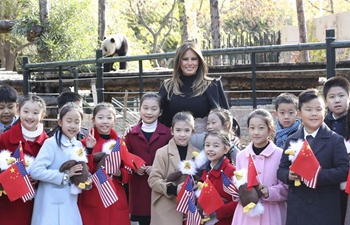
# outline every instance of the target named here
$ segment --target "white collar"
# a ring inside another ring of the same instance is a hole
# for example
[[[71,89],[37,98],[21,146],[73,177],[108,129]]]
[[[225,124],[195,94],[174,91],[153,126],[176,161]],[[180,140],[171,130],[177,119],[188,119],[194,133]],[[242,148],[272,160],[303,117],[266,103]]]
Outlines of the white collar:
[[[21,125],[22,133],[24,137],[27,137],[27,139],[34,139],[35,141],[35,138],[41,135],[43,131],[43,124],[41,123],[39,123],[37,129],[34,131],[30,131],[23,127],[22,123]]]
[[[141,130],[148,133],[152,133],[156,130],[157,126],[158,120],[155,121],[151,124],[147,124],[142,121]]]
[[[319,127],[317,130],[310,134],[305,130],[305,126],[303,129],[304,129],[304,138],[305,140],[307,136],[310,135],[314,138],[315,138],[319,130]]]

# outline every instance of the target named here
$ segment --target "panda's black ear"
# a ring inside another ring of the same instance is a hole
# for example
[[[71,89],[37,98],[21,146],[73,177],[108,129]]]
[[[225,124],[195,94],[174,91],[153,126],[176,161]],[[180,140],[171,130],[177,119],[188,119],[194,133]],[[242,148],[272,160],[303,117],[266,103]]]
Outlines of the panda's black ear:
[[[112,37],[110,41],[113,43],[115,43],[115,39],[113,38]]]
[[[103,39],[104,41],[106,38],[106,36],[104,36]]]

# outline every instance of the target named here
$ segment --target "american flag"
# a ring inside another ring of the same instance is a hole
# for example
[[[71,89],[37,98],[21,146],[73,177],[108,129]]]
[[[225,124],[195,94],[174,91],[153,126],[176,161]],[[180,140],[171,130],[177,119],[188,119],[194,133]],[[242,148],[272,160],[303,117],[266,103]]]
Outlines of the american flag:
[[[222,178],[223,188],[224,191],[232,196],[237,198],[239,197],[237,188],[236,187],[223,171],[221,171]]]
[[[319,173],[321,169],[321,167],[318,167],[317,171],[314,177],[309,181],[305,179],[302,177],[301,176],[301,181],[303,181],[306,186],[310,188],[315,189],[317,185],[318,177]]]
[[[185,187],[183,194],[181,195],[178,203],[176,207],[176,210],[182,213],[187,213],[188,209],[188,199],[192,199],[194,202],[195,197],[194,190],[193,192],[192,180],[191,176],[188,176],[188,179],[185,180],[188,182],[184,183]]]
[[[120,146],[120,139],[119,137],[116,141],[115,145],[112,150],[110,154],[105,158],[105,169],[107,174],[113,174],[117,173],[120,168],[121,163]]]
[[[195,205],[193,200],[190,198],[188,198],[188,204],[187,221],[186,225],[200,225],[201,223],[201,217]]]
[[[24,203],[25,202],[29,200],[33,199],[35,192],[33,187],[29,179],[29,177],[24,165],[23,164],[22,162],[17,162],[17,166],[21,175],[23,178],[25,182],[27,187],[28,187],[29,192],[25,194],[21,197]]]
[[[17,159],[15,160],[19,162],[21,161],[24,162],[24,155],[22,146],[22,142],[20,141],[18,146],[13,154],[13,157]]]
[[[114,185],[106,174],[104,170],[101,168],[96,171],[96,173],[92,175],[92,179],[97,188],[102,201],[106,209],[107,208],[118,200],[115,187]]]

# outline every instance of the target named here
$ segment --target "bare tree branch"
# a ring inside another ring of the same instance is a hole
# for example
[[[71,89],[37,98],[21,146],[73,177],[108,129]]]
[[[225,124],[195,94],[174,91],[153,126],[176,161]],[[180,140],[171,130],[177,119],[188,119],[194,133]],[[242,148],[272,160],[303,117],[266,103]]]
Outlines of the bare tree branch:
[[[29,42],[16,48],[13,52],[15,54],[21,51],[25,48],[31,45],[33,45],[34,42]]]

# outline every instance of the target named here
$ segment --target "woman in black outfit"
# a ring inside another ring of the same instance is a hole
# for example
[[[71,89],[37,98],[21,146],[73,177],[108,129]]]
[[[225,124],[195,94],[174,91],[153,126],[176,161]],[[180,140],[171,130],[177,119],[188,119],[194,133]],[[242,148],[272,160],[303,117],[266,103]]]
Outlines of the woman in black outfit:
[[[174,61],[174,68],[172,78],[165,80],[161,86],[159,93],[161,96],[161,105],[163,110],[163,114],[158,120],[170,128],[173,116],[178,112],[183,111],[187,111],[191,112],[195,119],[195,134],[191,137],[191,142],[196,148],[201,149],[203,148],[204,135],[206,130],[207,120],[207,116],[211,109],[220,107],[223,108],[228,109],[229,107],[220,78],[215,79],[207,76],[208,68],[205,62],[200,49],[195,42],[186,42],[177,49]]]

